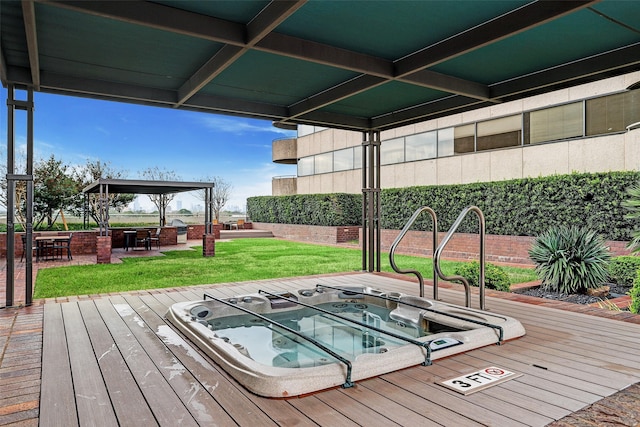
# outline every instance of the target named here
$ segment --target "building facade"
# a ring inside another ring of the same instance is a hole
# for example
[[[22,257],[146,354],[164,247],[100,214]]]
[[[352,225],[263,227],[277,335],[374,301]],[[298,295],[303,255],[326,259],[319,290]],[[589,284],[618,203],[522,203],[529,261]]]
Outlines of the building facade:
[[[438,185],[496,181],[577,172],[598,172],[640,170],[640,71],[540,95],[381,132],[381,188],[392,188],[425,185]],[[274,178],[272,195],[346,192],[360,194],[362,187],[362,133],[299,125],[297,138],[273,141],[273,162],[297,164],[297,176]]]

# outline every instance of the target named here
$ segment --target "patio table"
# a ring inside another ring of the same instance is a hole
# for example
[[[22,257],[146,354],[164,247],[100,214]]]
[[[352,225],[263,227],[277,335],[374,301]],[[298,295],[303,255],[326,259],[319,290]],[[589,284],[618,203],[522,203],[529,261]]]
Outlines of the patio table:
[[[124,238],[124,247],[125,251],[128,251],[129,247],[133,248],[135,245],[136,230],[126,230],[124,232],[123,230]]]
[[[69,239],[69,236],[59,235],[54,235],[48,236],[39,236],[35,237],[36,247],[36,261],[39,261],[42,257],[43,261],[55,259],[56,255],[54,248],[56,243],[65,241]]]

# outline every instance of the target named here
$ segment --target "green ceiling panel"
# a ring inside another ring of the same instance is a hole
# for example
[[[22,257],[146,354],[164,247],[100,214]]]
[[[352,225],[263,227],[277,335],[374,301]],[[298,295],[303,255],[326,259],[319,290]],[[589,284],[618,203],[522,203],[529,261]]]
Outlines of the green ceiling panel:
[[[518,76],[546,69],[570,61],[586,58],[599,52],[614,49],[629,43],[640,42],[640,34],[586,9],[553,21],[507,39],[500,41],[432,67],[432,70],[487,84],[492,84]],[[607,33],[607,37],[599,36]],[[636,4],[635,10],[639,10]]]
[[[447,93],[427,88],[417,88],[412,85],[399,82],[391,82],[379,86],[366,92],[356,95],[326,107],[321,110],[334,113],[354,115],[362,117],[374,117],[382,115],[390,111],[396,111],[426,102],[442,98],[449,95]]]
[[[290,105],[301,99],[308,97],[324,89],[355,77],[355,73],[331,67],[257,51],[250,51],[239,58],[235,63],[220,74],[216,80],[205,87],[202,93],[231,97],[239,97],[245,100]]]
[[[254,16],[270,3],[265,0],[217,0],[213,1],[193,0],[182,0],[178,2],[172,1],[153,1],[156,3],[165,5],[179,9],[215,17],[234,22],[245,24],[251,21]]]
[[[36,8],[47,8],[46,13],[38,14],[37,27],[40,34],[48,34],[38,39],[38,46],[41,56],[40,64],[43,71],[88,75],[99,80],[102,73],[108,73],[101,78],[107,80],[117,78],[121,83],[142,84],[148,85],[153,78],[160,88],[176,89],[214,53],[223,46],[218,43],[191,37],[95,16],[81,16],[78,12],[37,4]]]
[[[376,56],[391,60],[396,60],[424,47],[502,14],[516,7],[528,3],[528,1],[497,1],[489,2],[467,1],[423,1],[393,2],[394,15],[389,17],[389,0],[379,1],[335,1],[317,0],[308,2],[295,14],[277,28],[278,32]]]

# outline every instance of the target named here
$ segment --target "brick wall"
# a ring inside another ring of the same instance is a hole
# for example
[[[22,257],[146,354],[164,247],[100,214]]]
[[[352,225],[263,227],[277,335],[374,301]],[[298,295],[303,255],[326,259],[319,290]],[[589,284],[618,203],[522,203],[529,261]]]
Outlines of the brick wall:
[[[96,230],[85,230],[81,231],[73,231],[73,235],[71,243],[71,248],[72,254],[86,255],[89,254],[96,254],[96,236],[100,233]],[[169,246],[177,244],[177,227],[165,227],[161,229],[160,240],[160,247]],[[128,228],[115,228],[110,230],[112,240],[111,245],[112,248],[120,248],[124,247],[124,231]],[[15,233],[15,254],[18,260],[23,252],[23,248],[21,236],[22,233]],[[7,233],[0,233],[0,258],[6,258],[7,253],[6,249]],[[65,231],[59,231],[57,235],[67,235],[70,233]],[[155,233],[157,227],[149,227],[152,233]],[[43,234],[39,232],[33,232],[34,237]],[[201,240],[203,232],[196,238]],[[47,232],[47,234],[57,234],[51,233]],[[204,230],[204,225],[201,229]]]
[[[330,244],[344,243],[356,239],[361,242],[360,227],[328,227],[284,224],[254,223],[254,228],[271,231],[275,237],[297,241]],[[487,235],[485,241],[485,254],[487,262],[498,262],[527,265],[533,265],[528,256],[528,251],[534,241],[534,237],[522,236],[511,236]],[[451,239],[443,252],[443,258],[458,259],[477,259],[479,251],[479,239],[477,234],[456,233]],[[432,233],[421,231],[409,231],[396,250],[397,253],[432,256]],[[399,230],[380,230],[381,250],[389,251],[392,243],[399,234]],[[610,248],[612,255],[629,255],[626,246],[627,242],[610,241],[606,242]],[[438,233],[439,243],[446,233]],[[354,237],[354,228],[359,236]]]
[[[93,231],[74,231],[71,243],[71,248],[72,254],[96,254],[96,238],[97,232]],[[15,254],[18,259],[23,252],[23,248],[21,236],[22,233],[15,233]],[[0,257],[6,258],[7,252],[6,247],[7,237],[7,233],[0,233]],[[68,235],[70,232],[58,232],[57,235]],[[42,235],[38,231],[33,233],[34,236]],[[49,234],[57,234],[55,233],[46,233]]]
[[[345,243],[355,239],[357,241],[360,227],[332,227],[286,224],[262,223],[253,222],[253,228],[260,230],[271,231],[275,237],[297,241],[319,243],[328,244]]]

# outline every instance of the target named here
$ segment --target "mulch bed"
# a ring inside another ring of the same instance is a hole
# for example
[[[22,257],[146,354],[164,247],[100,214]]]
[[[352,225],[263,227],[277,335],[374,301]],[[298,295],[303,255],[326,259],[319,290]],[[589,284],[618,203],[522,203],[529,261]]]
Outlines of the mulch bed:
[[[611,283],[606,285],[610,287],[608,296],[604,298],[583,294],[568,294],[547,290],[542,286],[519,290],[514,291],[515,293],[548,299],[549,299],[578,304],[592,304],[600,302],[604,299],[614,298],[625,295],[630,291],[631,287],[627,287],[620,285]]]

